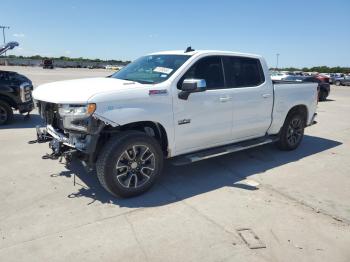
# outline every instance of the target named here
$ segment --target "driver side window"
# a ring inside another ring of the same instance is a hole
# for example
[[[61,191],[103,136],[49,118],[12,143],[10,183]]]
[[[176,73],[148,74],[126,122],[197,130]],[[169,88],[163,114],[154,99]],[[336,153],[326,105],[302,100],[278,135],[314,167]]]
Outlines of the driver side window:
[[[206,57],[201,59],[194,64],[184,75],[181,79],[178,84],[178,89],[181,89],[181,86],[184,79],[203,79],[206,81],[207,89],[219,89],[224,88],[225,84],[224,83],[224,79],[222,65],[221,57],[217,56]]]

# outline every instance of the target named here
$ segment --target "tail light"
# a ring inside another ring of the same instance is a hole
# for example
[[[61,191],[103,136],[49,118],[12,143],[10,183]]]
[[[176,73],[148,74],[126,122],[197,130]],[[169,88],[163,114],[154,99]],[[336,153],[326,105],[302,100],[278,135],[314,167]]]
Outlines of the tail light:
[[[325,76],[317,75],[316,78],[321,81],[325,83],[329,83],[330,79],[330,78]]]

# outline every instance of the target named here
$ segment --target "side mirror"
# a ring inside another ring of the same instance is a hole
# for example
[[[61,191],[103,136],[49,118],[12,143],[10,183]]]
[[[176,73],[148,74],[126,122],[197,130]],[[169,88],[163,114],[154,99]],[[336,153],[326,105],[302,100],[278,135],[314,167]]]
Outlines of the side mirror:
[[[206,81],[203,79],[185,79],[182,84],[181,91],[178,95],[179,98],[185,100],[187,100],[190,94],[196,92],[204,92],[206,89]]]

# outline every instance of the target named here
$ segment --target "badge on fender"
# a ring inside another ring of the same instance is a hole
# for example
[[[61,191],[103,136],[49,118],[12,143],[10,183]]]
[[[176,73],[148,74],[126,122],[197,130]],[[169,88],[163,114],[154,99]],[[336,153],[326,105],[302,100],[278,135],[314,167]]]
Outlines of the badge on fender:
[[[158,90],[149,90],[149,94],[150,96],[153,95],[164,95],[168,93],[166,89],[162,89]]]

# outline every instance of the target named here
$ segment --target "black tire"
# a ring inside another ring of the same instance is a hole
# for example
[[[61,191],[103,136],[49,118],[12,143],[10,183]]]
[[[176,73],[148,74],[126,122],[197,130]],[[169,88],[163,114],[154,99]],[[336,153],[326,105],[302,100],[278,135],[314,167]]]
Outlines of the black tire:
[[[338,86],[342,85],[341,84],[341,82],[339,81],[335,81],[335,85]]]
[[[136,131],[125,131],[110,139],[101,151],[97,160],[96,169],[98,178],[102,186],[110,193],[115,196],[124,197],[130,197],[142,194],[151,188],[155,182],[160,176],[162,171],[164,156],[158,141],[142,132]]]
[[[278,148],[282,150],[288,151],[293,150],[297,148],[301,142],[303,138],[305,125],[305,117],[299,113],[293,113],[289,115],[288,115],[282,128],[279,135],[279,139],[277,143]]]
[[[13,118],[13,111],[9,104],[8,103],[4,101],[0,101],[0,125],[3,125],[9,123]]]
[[[328,97],[328,93],[325,91],[320,91],[319,94],[319,101],[326,101],[327,97]]]

